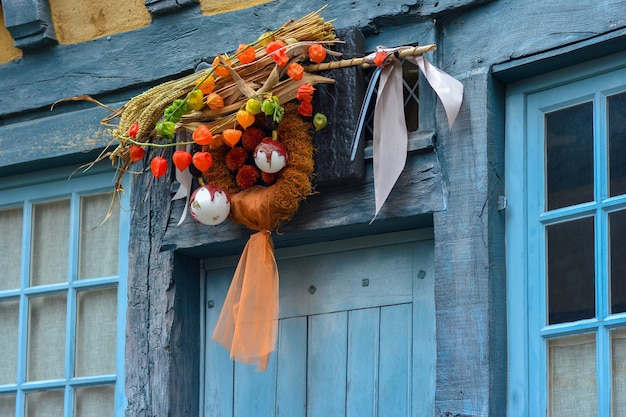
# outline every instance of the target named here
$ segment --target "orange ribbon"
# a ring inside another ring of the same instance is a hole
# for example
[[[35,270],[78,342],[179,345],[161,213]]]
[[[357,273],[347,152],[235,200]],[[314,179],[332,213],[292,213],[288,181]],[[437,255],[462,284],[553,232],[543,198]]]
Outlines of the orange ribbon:
[[[269,205],[271,195],[268,188],[257,186],[235,194],[231,199],[231,214],[236,222],[241,223],[252,229],[260,231],[251,236],[242,253],[212,337],[215,341],[229,350],[231,359],[248,364],[255,364],[259,370],[266,371],[270,353],[274,350],[277,336],[279,305],[279,277],[270,230],[274,227]]]

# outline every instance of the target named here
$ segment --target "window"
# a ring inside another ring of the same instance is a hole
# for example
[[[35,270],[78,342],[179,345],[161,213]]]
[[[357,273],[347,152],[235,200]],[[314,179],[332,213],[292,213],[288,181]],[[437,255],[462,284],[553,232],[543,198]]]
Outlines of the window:
[[[44,175],[37,175],[40,181],[13,187],[3,186],[0,191],[0,257],[2,268],[0,275],[0,416],[121,416],[124,408],[123,381],[123,351],[126,295],[125,281],[128,213],[115,203],[110,219],[101,225],[111,206],[113,174],[108,173],[79,177],[68,181],[66,172],[59,181],[43,182]]]
[[[626,256],[626,135],[626,56],[611,56],[600,61],[510,86],[507,99],[506,179],[507,201],[507,279],[509,334],[509,416],[626,416]]]

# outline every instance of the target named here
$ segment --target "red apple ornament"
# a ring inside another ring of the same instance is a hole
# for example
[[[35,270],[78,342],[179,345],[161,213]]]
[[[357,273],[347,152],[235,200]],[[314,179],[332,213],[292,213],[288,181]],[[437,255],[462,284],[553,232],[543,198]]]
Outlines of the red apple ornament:
[[[194,191],[191,197],[190,204],[190,211],[195,220],[206,225],[217,225],[224,221],[228,216],[230,211],[230,200],[227,194],[220,187],[209,185],[204,185]]]
[[[254,158],[256,166],[262,171],[268,173],[275,173],[280,171],[286,165],[288,158],[287,152],[285,148],[281,143],[270,138],[265,138],[256,148],[254,152]]]

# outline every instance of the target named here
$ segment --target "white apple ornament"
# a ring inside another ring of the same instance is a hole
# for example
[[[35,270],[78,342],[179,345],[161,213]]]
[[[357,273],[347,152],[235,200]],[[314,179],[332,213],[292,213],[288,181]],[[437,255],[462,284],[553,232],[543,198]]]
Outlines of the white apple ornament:
[[[230,200],[227,194],[220,187],[209,185],[204,185],[193,192],[190,201],[190,211],[194,219],[199,222],[206,225],[217,225],[224,221],[228,217],[230,210]]]
[[[288,158],[286,148],[279,142],[270,138],[266,138],[257,146],[253,154],[256,166],[262,171],[266,173],[276,173],[286,166]]]

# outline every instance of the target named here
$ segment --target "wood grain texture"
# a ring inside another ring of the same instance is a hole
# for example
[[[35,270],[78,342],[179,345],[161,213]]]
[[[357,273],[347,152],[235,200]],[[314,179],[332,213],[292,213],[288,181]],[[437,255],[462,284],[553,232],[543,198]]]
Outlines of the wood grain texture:
[[[100,108],[90,108],[67,113],[59,113],[55,115],[35,120],[26,120],[19,123],[0,126],[0,173],[5,172],[13,174],[30,171],[33,166],[43,166],[50,167],[73,164],[78,167],[83,163],[92,162],[111,139],[104,131],[100,130],[100,120],[109,114],[107,110]]]
[[[4,20],[5,26],[9,31],[14,41],[14,47],[25,50],[34,50],[48,46],[56,43],[56,39],[48,1],[44,0],[4,0],[2,6],[4,14]]]
[[[176,416],[198,415],[199,351],[199,318],[197,310],[199,303],[199,264],[195,261],[170,252],[161,252],[159,248],[166,224],[166,219],[162,204],[166,199],[168,189],[164,180],[153,182],[149,196],[145,201],[138,201],[143,197],[142,188],[150,178],[144,175],[135,186],[137,191],[134,196],[129,255],[126,361],[126,393],[128,400],[127,416],[178,415]]]
[[[365,84],[363,72],[360,67],[353,67],[319,73],[336,80],[336,84],[321,84],[316,86],[313,103],[314,111],[321,112],[327,116],[328,120],[327,127],[313,134],[313,141],[316,152],[316,160],[314,185],[321,186],[361,180],[364,174],[364,165],[363,152],[365,145],[365,137],[361,138],[355,160],[350,160],[351,145],[353,141],[362,103],[364,98]],[[337,50],[347,57],[364,56],[364,39],[362,33],[355,28],[337,30],[337,36],[346,43],[337,46]]]
[[[461,80],[465,87],[465,98],[460,115],[452,131],[442,131],[439,140],[439,150],[445,154],[446,172],[449,182],[447,211],[435,213],[435,261],[436,269],[435,300],[437,308],[437,377],[436,408],[438,415],[485,416],[504,408],[505,391],[495,387],[495,379],[504,377],[500,370],[506,362],[503,358],[506,322],[503,310],[505,300],[502,268],[503,224],[504,218],[496,209],[497,195],[502,189],[501,177],[502,149],[502,120],[489,110],[492,104],[485,93],[490,79],[485,73]],[[438,116],[445,122],[445,116],[439,112]]]
[[[378,227],[390,228],[394,221],[407,221],[417,227],[425,220],[417,218],[445,208],[445,192],[436,152],[426,152],[408,158],[406,167],[376,220],[370,225],[374,212],[373,176],[371,163],[367,164],[364,182],[345,184],[333,187],[321,188],[304,202],[293,220],[279,229],[281,233],[272,235],[277,248],[306,242],[310,243],[315,240],[314,232],[320,232],[318,239],[335,240],[342,237],[343,229],[358,227],[361,234],[380,233]],[[173,204],[172,212],[163,242],[163,250],[175,249],[195,256],[223,254],[231,254],[241,250],[252,231],[228,221],[216,226],[205,226],[194,221],[190,216],[179,226],[177,225],[183,210],[183,201],[178,201]],[[354,229],[348,233],[359,234]],[[405,224],[403,228],[411,228]]]
[[[148,87],[164,79],[191,72],[196,58],[235,51],[239,43],[251,42],[266,31],[274,29],[293,18],[298,18],[324,6],[326,1],[290,2],[283,0],[263,4],[247,9],[231,12],[205,16],[200,13],[199,6],[181,8],[178,12],[162,15],[150,25],[134,30],[101,38],[86,42],[49,48],[0,66],[0,117],[35,108],[47,107],[55,101],[70,96],[86,94],[96,96],[136,86]],[[367,26],[377,15],[392,15],[403,13],[402,7],[407,1],[393,0],[374,4],[367,2],[354,2],[346,0],[338,0],[321,14],[327,19],[337,19],[335,23],[338,28]],[[19,96],[20,100],[12,99]]]

